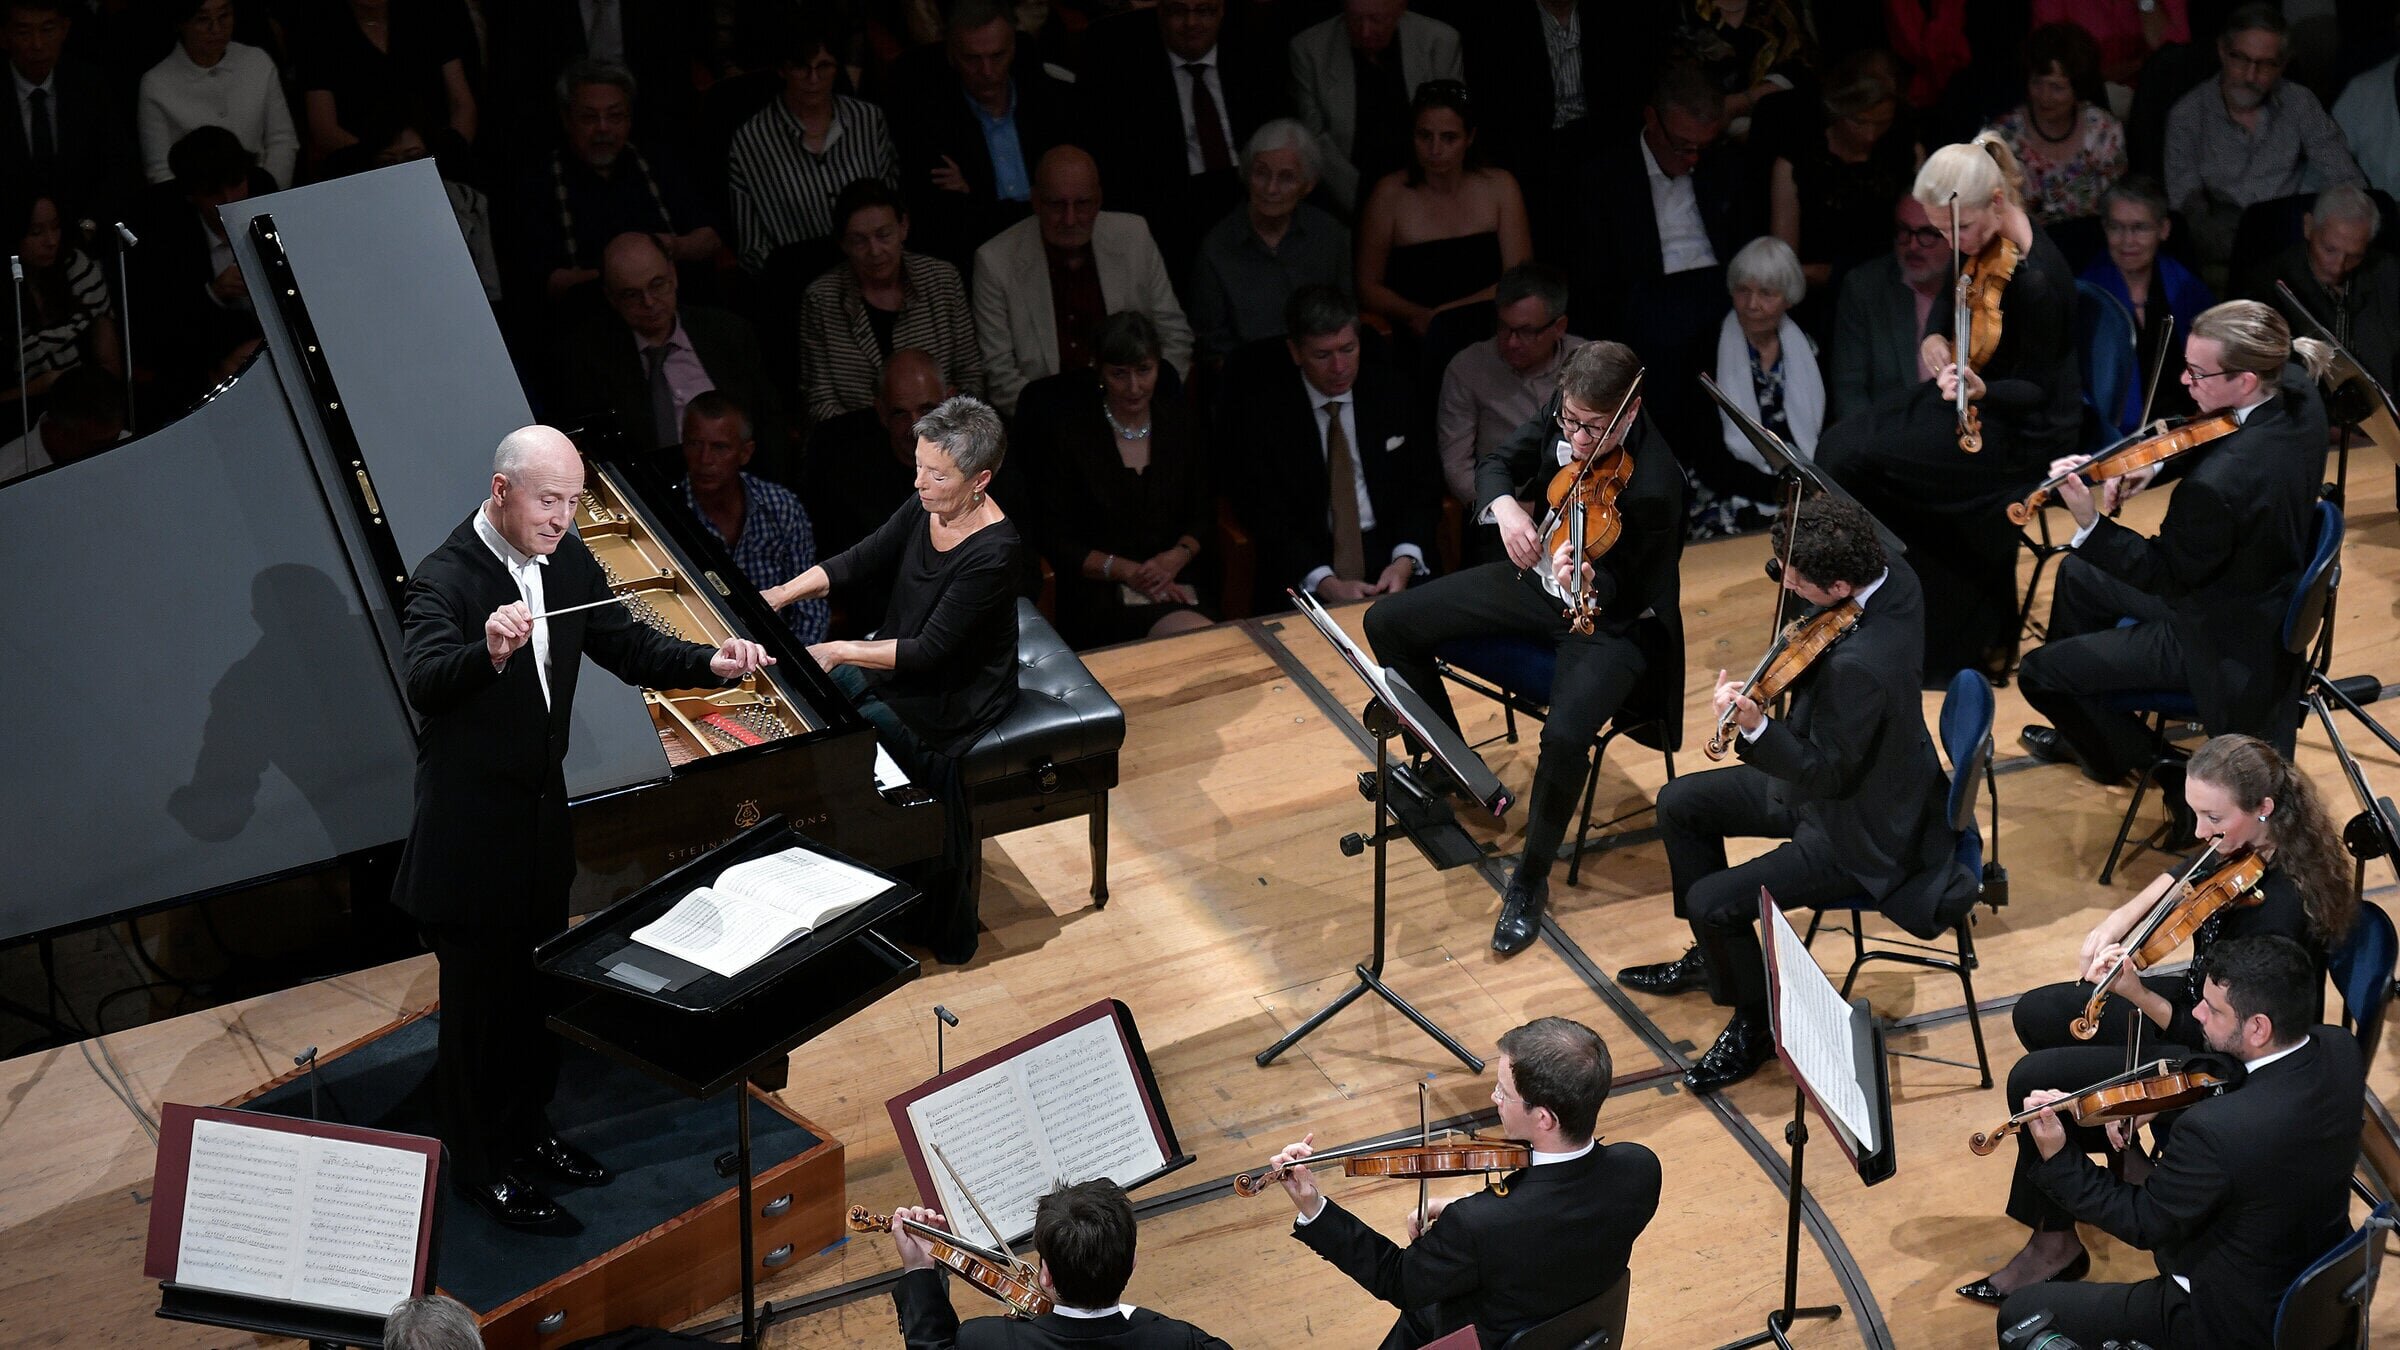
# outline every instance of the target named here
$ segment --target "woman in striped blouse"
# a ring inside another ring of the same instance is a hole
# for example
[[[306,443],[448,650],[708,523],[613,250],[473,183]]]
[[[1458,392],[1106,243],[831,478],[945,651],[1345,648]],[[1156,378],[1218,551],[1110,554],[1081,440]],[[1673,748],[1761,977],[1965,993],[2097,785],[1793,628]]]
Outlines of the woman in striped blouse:
[[[905,250],[910,221],[896,193],[880,179],[862,178],[844,187],[833,209],[835,237],[845,260],[811,282],[801,304],[799,331],[804,390],[812,419],[820,421],[872,405],[884,363],[895,350],[920,349],[934,357],[954,392],[981,398],[985,390],[984,370],[971,312],[957,270],[948,263]]]
[[[39,193],[14,200],[7,216],[12,251],[22,259],[25,274],[22,337],[24,383],[20,387],[15,362],[0,377],[8,388],[0,403],[41,398],[60,374],[89,360],[113,375],[122,375],[121,354],[102,270],[88,255],[66,243],[62,212],[55,198]]]
[[[862,177],[897,185],[897,156],[883,111],[875,105],[835,92],[841,69],[831,31],[816,20],[795,14],[779,22],[773,39],[783,90],[735,132],[727,154],[727,193],[741,266],[754,274],[768,273],[774,254],[797,245],[821,245],[839,227],[831,215],[834,199],[843,186]],[[812,257],[803,277],[823,265],[821,257]]]

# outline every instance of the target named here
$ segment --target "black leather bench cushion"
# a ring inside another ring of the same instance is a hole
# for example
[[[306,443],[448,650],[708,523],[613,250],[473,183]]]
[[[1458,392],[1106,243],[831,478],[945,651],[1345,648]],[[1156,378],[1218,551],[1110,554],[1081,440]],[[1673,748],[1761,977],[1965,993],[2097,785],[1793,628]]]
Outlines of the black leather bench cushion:
[[[1125,740],[1125,719],[1121,708],[1029,600],[1018,599],[1018,700],[999,725],[977,742],[960,767],[969,787],[1031,770],[1044,761],[1057,765],[1117,752]]]

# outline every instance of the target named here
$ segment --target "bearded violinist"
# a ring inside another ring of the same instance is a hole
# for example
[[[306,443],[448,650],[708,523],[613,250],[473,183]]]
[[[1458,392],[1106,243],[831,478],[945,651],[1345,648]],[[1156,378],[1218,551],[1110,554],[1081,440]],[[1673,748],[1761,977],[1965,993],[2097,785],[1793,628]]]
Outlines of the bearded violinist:
[[[2119,1180],[2085,1158],[2054,1111],[2035,1116],[2024,1131],[2040,1158],[2033,1175],[2048,1204],[2156,1256],[2159,1276],[2131,1284],[2083,1284],[2061,1279],[2028,1285],[2007,1298],[1997,1317],[2001,1331],[2046,1311],[2051,1332],[2076,1345],[2133,1340],[2165,1350],[2271,1345],[2280,1298],[2294,1279],[2347,1232],[2351,1174],[2357,1162],[2364,1075],[2358,1048],[2346,1031],[2314,1023],[2324,976],[2309,954],[2288,938],[2266,934],[2227,940],[2210,949],[2195,1017],[2209,1049],[2246,1065],[2240,1087],[2197,1103],[2177,1115],[2172,1142],[2140,1185]],[[2029,1111],[2059,1099],[2064,1093],[2036,1092],[2022,1100]]]
[[[1640,1143],[1600,1144],[1593,1130],[1612,1083],[1611,1054],[1600,1035],[1570,1019],[1545,1016],[1500,1036],[1493,1095],[1502,1135],[1531,1144],[1531,1166],[1509,1174],[1503,1187],[1427,1204],[1428,1212],[1410,1216],[1410,1246],[1401,1248],[1322,1195],[1305,1160],[1312,1152],[1307,1139],[1283,1149],[1273,1160],[1297,1214],[1293,1236],[1403,1314],[1381,1342],[1381,1350],[1412,1350],[1471,1323],[1485,1350],[1493,1350],[1519,1331],[1596,1298],[1625,1273],[1632,1247],[1657,1209],[1663,1180],[1658,1158]]]
[[[2321,991],[2328,949],[2349,931],[2357,905],[2340,837],[2311,781],[2259,739],[2235,735],[2213,738],[2193,754],[2186,769],[2186,795],[2202,837],[2217,839],[2219,857],[2252,848],[2268,865],[2255,887],[2257,904],[2223,907],[2192,937],[2190,973],[2144,976],[2118,958],[2139,926],[2182,877],[2167,873],[2093,926],[2075,959],[2085,979],[2038,987],[2019,998],[2012,1013],[2017,1036],[2027,1051],[2010,1070],[2005,1099],[2014,1107],[2036,1092],[2073,1090],[2125,1069],[2129,1034],[2139,1020],[2142,1062],[2204,1049],[2201,972],[2219,943],[2271,934],[2293,940],[2306,952]],[[2031,1231],[2023,1248],[2000,1270],[1957,1291],[1966,1297],[1996,1305],[2018,1289],[2046,1279],[2077,1280],[2090,1266],[2072,1215],[2037,1179],[2042,1160],[2029,1133],[2021,1132],[2006,1213]],[[2113,972],[2111,995],[2092,1039],[2076,1039],[2068,1028],[2088,1006],[2093,983]],[[2102,1147],[2099,1130],[2071,1130],[2078,1152]],[[2311,1021],[2321,1009],[2321,995],[2310,996]]]
[[[1520,860],[1506,889],[1491,946],[1506,955],[1532,943],[1547,905],[1547,879],[1580,795],[1596,735],[1613,718],[1660,720],[1668,750],[1680,742],[1683,660],[1679,597],[1684,482],[1673,453],[1630,393],[1641,368],[1638,357],[1621,343],[1600,341],[1578,348],[1560,372],[1558,390],[1542,411],[1476,465],[1477,521],[1498,524],[1509,559],[1474,566],[1381,600],[1366,614],[1365,633],[1378,659],[1399,672],[1442,720],[1456,730],[1458,722],[1434,661],[1439,645],[1458,639],[1517,635],[1555,649],[1557,658],[1550,712],[1543,723]],[[1599,611],[1591,632],[1577,634],[1566,619],[1567,590],[1541,537],[1547,487],[1564,468],[1621,450],[1632,460],[1631,476],[1614,499],[1623,530],[1613,548],[1590,561],[1587,588]]]
[[[2189,689],[2209,734],[2252,734],[2289,753],[2297,730],[2304,662],[2282,646],[2284,616],[2311,547],[2311,517],[2324,467],[2328,420],[2316,383],[2331,353],[2315,339],[2293,339],[2281,314],[2257,301],[2231,301],[2204,311],[2193,324],[2182,378],[2203,415],[2231,413],[2240,427],[2188,453],[2193,462],[2175,486],[2158,535],[2147,538],[2101,514],[2106,501],[2074,477],[2061,482],[2057,495],[2077,522],[2072,553],[2059,568],[2045,645],[2026,655],[2019,681],[2027,700],[2051,725],[2026,727],[2019,738],[2035,759],[2078,764],[2095,782],[2118,783],[2156,754],[2155,740],[2138,715],[2111,707],[2107,696],[2126,690]]]
[[[1945,778],[1924,723],[1920,692],[1925,597],[1907,563],[1887,554],[1866,510],[1847,500],[1821,496],[1802,504],[1783,571],[1785,588],[1820,612],[1850,603],[1860,610],[1855,626],[1812,662],[1793,684],[1789,716],[1770,718],[1739,681],[1720,675],[1713,705],[1738,728],[1739,766],[1678,777],[1660,792],[1658,810],[1677,914],[1688,919],[1697,944],[1676,961],[1625,968],[1616,979],[1626,987],[1661,996],[1705,988],[1732,1019],[1685,1077],[1692,1090],[1711,1093],[1748,1076],[1773,1056],[1763,959],[1755,926],[1762,885],[1781,905],[1813,906],[1866,893],[1887,917],[1921,937],[1935,937],[1962,918],[1976,896],[1976,879],[1953,859],[1956,837],[1947,820]],[[1756,859],[1728,867],[1727,837],[1781,838],[1789,841]]]

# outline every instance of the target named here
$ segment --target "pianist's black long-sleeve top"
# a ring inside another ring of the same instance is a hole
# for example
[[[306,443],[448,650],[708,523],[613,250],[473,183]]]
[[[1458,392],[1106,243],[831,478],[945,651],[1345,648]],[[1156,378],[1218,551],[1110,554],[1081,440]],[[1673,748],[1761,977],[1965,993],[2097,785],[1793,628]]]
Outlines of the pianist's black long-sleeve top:
[[[893,669],[866,672],[875,693],[933,748],[956,759],[1007,713],[1017,695],[1015,579],[1021,574],[1023,542],[1013,521],[1006,518],[977,530],[945,553],[932,546],[929,514],[913,495],[872,535],[823,564],[835,594],[864,579],[881,578],[890,585],[890,600],[873,637],[896,641]]]

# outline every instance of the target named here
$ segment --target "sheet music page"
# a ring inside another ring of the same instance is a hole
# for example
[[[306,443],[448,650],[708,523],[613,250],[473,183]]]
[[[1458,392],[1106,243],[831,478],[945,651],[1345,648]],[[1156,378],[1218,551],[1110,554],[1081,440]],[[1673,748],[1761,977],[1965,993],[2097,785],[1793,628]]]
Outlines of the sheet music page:
[[[179,1284],[382,1316],[412,1292],[426,1177],[425,1158],[411,1151],[212,1120],[195,1120],[175,1279]]]
[[[792,918],[771,908],[704,887],[686,896],[666,913],[630,934],[634,941],[730,978],[796,937]]]
[[[411,1151],[337,1139],[310,1139],[314,1153],[313,1183],[292,1300],[382,1316],[412,1292],[427,1170],[425,1157]]]
[[[1857,1079],[1857,1059],[1851,1031],[1850,1008],[1820,968],[1780,908],[1769,904],[1766,913],[1771,927],[1779,979],[1775,1024],[1778,1041],[1792,1058],[1809,1090],[1847,1131],[1870,1153],[1878,1149],[1875,1118],[1866,1089]]]
[[[1120,1043],[1114,1018],[1104,1018],[1081,1026],[1020,1056],[1024,1082],[1041,1129],[1054,1153],[1058,1177],[1072,1184],[1105,1175],[1124,1187],[1164,1166],[1167,1160],[1150,1122],[1141,1086]]]
[[[175,1280],[179,1283],[213,1290],[275,1298],[286,1298],[301,1222],[302,1175],[308,1150],[303,1137],[213,1120],[194,1120]]]
[[[1055,1169],[1014,1062],[999,1064],[912,1102],[907,1111],[934,1183],[938,1205],[953,1232],[982,1245],[998,1247],[1031,1231],[1036,1201],[1058,1184]],[[937,1144],[1001,1232],[986,1231],[934,1149]]]
[[[718,891],[773,907],[811,930],[886,891],[892,883],[880,875],[798,846],[724,869],[715,884]]]

